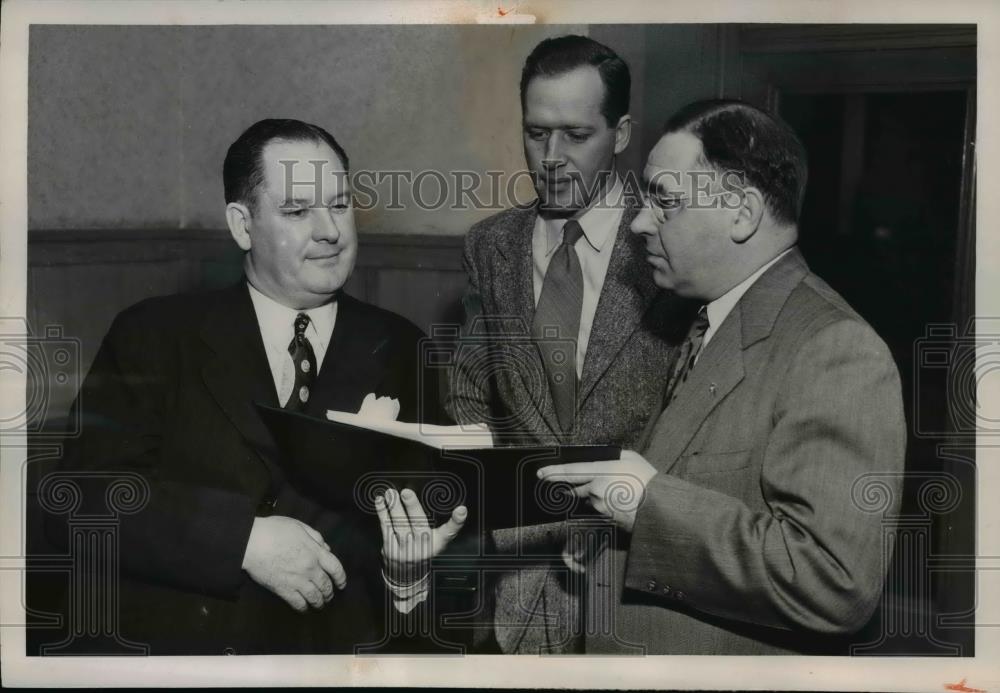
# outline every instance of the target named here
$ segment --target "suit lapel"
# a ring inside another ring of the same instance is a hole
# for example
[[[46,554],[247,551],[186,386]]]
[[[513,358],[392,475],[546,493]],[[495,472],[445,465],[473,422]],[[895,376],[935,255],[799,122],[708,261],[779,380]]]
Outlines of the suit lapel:
[[[360,303],[355,299],[342,293],[338,299],[337,315],[333,331],[329,338],[327,350],[314,387],[315,394],[305,412],[319,418],[324,418],[328,409],[357,412],[365,395],[377,390],[377,386],[382,380],[381,374],[389,348],[389,339],[384,334],[379,339],[372,328],[372,322],[364,319]]]
[[[510,224],[497,231],[500,235],[495,246],[498,257],[493,266],[497,268],[494,290],[496,299],[498,317],[509,322],[499,329],[509,338],[500,341],[499,350],[505,364],[520,364],[517,373],[528,398],[537,409],[552,434],[558,434],[560,430],[540,355],[536,348],[529,348],[535,309],[533,280],[532,239],[537,212],[537,207],[518,211]]]
[[[676,398],[662,413],[653,430],[650,446],[650,450],[656,450],[656,458],[652,463],[662,471],[669,471],[704,422],[715,408],[744,378],[742,349],[740,308],[738,304],[729,315],[701,354],[687,381],[676,392]]]
[[[629,226],[639,210],[631,198],[624,210],[612,251],[612,255],[594,317],[584,362],[577,406],[582,407],[597,383],[613,362],[625,344],[641,323],[644,315],[657,291],[650,271],[645,265],[645,257],[637,238],[630,232]]]
[[[499,315],[523,319],[529,330],[535,309],[533,289],[532,260],[532,237],[537,211],[532,208],[519,211],[511,220],[510,224],[497,230],[499,237],[495,245],[496,251],[499,255],[499,261],[493,265],[497,268],[495,284],[492,288],[496,299]]]
[[[653,430],[646,452],[655,458],[650,461],[662,471],[669,471],[715,408],[745,378],[744,351],[755,343],[770,336],[780,312],[792,291],[809,271],[798,249],[793,249],[752,284],[720,326],[700,356],[686,383],[677,391],[676,398],[661,414]]]
[[[208,390],[233,425],[269,465],[275,463],[276,453],[273,440],[254,408],[255,402],[278,407],[274,384],[253,306],[245,282],[221,294],[218,303],[209,310],[201,329],[201,336],[210,351],[202,366],[202,378]]]
[[[770,335],[779,314],[792,291],[810,271],[797,247],[793,249],[764,273],[748,290],[739,303],[743,306],[743,342],[745,348]]]

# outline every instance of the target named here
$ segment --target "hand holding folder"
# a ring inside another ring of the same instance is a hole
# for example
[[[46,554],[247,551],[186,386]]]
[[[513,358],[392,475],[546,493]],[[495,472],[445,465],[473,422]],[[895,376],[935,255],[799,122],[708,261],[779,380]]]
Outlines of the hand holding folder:
[[[483,530],[532,525],[578,517],[592,517],[595,511],[572,493],[572,484],[542,482],[537,475],[538,470],[548,465],[618,459],[622,451],[616,446],[570,446],[494,447],[486,427],[442,427],[392,421],[346,412],[331,412],[329,421],[258,404],[258,409],[281,451],[281,462],[291,482],[303,492],[336,509],[376,515],[375,498],[390,488],[413,488],[428,515],[444,521],[457,505],[465,505],[470,513],[467,523]]]
[[[657,471],[647,460],[633,450],[622,451],[620,460],[581,462],[548,466],[538,470],[537,475],[542,481],[553,483],[561,482],[573,484],[571,492],[577,497],[585,499],[596,512],[610,519],[623,529],[631,533],[635,522],[636,514],[645,494],[645,488]]]

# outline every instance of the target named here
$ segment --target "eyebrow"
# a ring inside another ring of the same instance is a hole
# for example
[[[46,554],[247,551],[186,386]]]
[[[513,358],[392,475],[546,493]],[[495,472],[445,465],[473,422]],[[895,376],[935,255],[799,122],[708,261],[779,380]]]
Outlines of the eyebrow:
[[[534,124],[525,122],[523,126],[524,129],[558,130],[576,130],[595,131],[597,129],[590,125],[561,123],[553,126],[549,125]]]

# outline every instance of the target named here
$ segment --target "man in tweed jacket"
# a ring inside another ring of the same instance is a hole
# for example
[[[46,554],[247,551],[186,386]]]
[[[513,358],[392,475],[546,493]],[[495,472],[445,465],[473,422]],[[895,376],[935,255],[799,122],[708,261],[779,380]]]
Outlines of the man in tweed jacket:
[[[652,307],[661,298],[644,265],[642,246],[627,230],[638,208],[614,172],[615,155],[627,148],[630,132],[628,67],[613,51],[587,37],[566,36],[541,42],[527,59],[521,81],[525,157],[534,176],[538,200],[529,207],[509,209],[473,226],[465,242],[465,266],[469,276],[464,357],[453,373],[447,408],[458,423],[488,422],[502,444],[594,443],[636,446],[650,416],[659,410],[671,349],[654,317],[661,314]],[[503,653],[574,652],[582,646],[579,595],[571,588],[570,570],[583,570],[574,550],[567,551],[567,528],[564,522],[495,532],[492,539],[517,568],[500,574],[486,601],[492,601],[495,637]],[[582,270],[583,290],[578,333],[561,336],[576,342],[576,407],[572,424],[560,422],[547,380],[547,365],[530,333],[549,264],[561,243],[568,219],[580,224],[583,234],[573,247]]]

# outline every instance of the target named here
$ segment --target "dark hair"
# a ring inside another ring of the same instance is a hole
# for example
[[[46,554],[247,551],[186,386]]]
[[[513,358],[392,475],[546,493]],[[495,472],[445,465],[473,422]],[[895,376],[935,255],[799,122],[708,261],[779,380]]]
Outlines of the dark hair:
[[[226,203],[239,202],[247,205],[253,212],[256,204],[256,191],[263,181],[264,175],[261,158],[264,149],[268,143],[277,140],[294,142],[309,141],[326,144],[337,154],[347,173],[349,162],[346,152],[330,133],[318,126],[292,119],[264,119],[253,124],[238,137],[228,149],[223,166],[224,195]]]
[[[609,127],[614,127],[622,116],[629,112],[631,80],[628,65],[610,48],[590,38],[577,35],[567,35],[542,40],[526,59],[522,72],[520,87],[521,106],[523,112],[527,88],[531,80],[538,76],[557,76],[583,66],[595,66],[599,73],[605,90],[601,111]]]
[[[779,222],[796,223],[800,214],[808,175],[806,150],[792,128],[774,115],[738,100],[713,99],[700,101],[687,105],[672,116],[665,125],[665,134],[681,131],[689,131],[701,140],[705,162],[719,171],[734,171],[741,175],[748,184],[760,189],[771,212]]]

